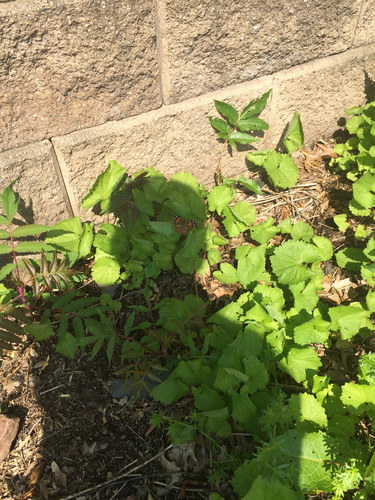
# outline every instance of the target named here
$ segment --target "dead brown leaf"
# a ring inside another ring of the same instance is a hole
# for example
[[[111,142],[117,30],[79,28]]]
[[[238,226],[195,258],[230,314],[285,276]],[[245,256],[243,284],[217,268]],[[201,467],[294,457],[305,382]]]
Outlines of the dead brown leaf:
[[[54,475],[54,476],[56,483],[60,484],[65,490],[66,488],[67,483],[66,480],[66,474],[63,473],[60,469],[55,461],[54,460],[51,464],[51,469]]]

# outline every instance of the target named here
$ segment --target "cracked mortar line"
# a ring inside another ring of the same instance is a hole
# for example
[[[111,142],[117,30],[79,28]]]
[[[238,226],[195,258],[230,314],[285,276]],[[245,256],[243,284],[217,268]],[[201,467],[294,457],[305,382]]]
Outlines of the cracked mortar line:
[[[52,156],[53,162],[57,176],[58,176],[59,182],[66,205],[66,207],[70,217],[75,217],[73,216],[79,215],[79,208],[76,203],[74,195],[69,183],[68,177],[64,171],[67,172],[67,167],[63,158],[59,159],[52,140],[50,139],[49,141],[51,145]]]
[[[156,30],[157,50],[159,73],[159,79],[161,96],[163,105],[168,105],[170,102],[170,76],[169,67],[168,46],[166,20],[166,5],[165,0],[155,0],[155,20]]]
[[[354,29],[354,33],[351,45],[350,46],[351,49],[355,47],[356,46],[358,29],[359,25],[363,23],[364,14],[366,10],[366,9],[369,5],[369,0],[360,0],[359,3],[360,3],[359,10],[357,17],[356,24]]]

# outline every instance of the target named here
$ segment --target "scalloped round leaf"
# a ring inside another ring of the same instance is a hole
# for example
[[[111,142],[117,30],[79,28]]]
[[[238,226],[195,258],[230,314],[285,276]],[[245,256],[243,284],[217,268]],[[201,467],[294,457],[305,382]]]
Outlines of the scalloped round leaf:
[[[307,281],[315,275],[313,271],[309,269],[307,265],[322,259],[320,253],[316,247],[308,243],[301,241],[295,241],[289,240],[284,244],[276,248],[273,256],[270,257],[271,262],[274,273],[277,275],[280,283],[289,285],[296,284],[303,281]]]
[[[288,155],[279,153],[273,150],[268,154],[266,161],[265,161],[263,166],[272,180],[275,186],[283,187],[284,189],[294,187],[299,177],[298,169],[293,159]]]
[[[95,282],[101,285],[108,286],[116,283],[120,276],[120,264],[116,261],[108,257],[104,257],[97,260],[92,268],[92,276]]]
[[[367,171],[360,179],[353,184],[353,197],[360,205],[366,209],[371,209],[375,204],[375,175]]]

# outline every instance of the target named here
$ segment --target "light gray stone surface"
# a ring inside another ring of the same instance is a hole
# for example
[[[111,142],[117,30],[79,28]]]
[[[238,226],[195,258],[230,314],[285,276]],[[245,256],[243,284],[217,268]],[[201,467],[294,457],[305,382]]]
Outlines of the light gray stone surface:
[[[185,1],[167,0],[165,24],[168,42],[168,52],[170,72],[170,91],[169,102],[176,102],[218,89],[273,73],[319,58],[342,52],[352,47],[356,33],[358,11],[360,3],[352,0],[291,0],[287,1],[273,0],[255,0],[248,2],[241,0],[193,0]],[[375,33],[370,34],[374,42]],[[368,29],[364,28],[364,33],[368,33]]]
[[[0,151],[100,124],[110,120],[117,120],[157,108],[161,105],[160,90],[158,75],[154,5],[152,0],[137,2],[130,0],[52,0],[21,0],[0,5]]]
[[[70,217],[62,184],[59,179],[56,169],[51,142],[46,140],[6,152],[0,153],[0,189],[1,193],[10,182],[18,177],[18,181],[13,186],[13,190],[22,198],[18,206],[18,212],[21,216],[23,221],[29,224],[36,224],[53,225],[62,219]]]
[[[107,123],[101,126],[52,139],[60,165],[67,183],[71,186],[71,199],[76,200],[72,204],[76,214],[88,217],[87,212],[80,212],[79,207],[83,197],[98,175],[107,168],[109,160],[115,160],[132,174],[140,169],[152,166],[161,171],[169,178],[177,172],[189,172],[195,176],[197,180],[209,186],[214,183],[214,175],[222,147],[223,141],[219,140],[206,115],[220,116],[214,105],[213,99],[229,102],[239,109],[243,109],[250,101],[260,96],[269,89],[272,83],[272,79],[268,77],[259,81],[241,85],[195,99],[160,109],[135,118],[130,118],[122,121]],[[245,161],[246,151],[252,149],[257,143],[247,146],[240,146],[238,151],[228,147],[223,155],[222,167],[224,175],[228,176],[247,171]],[[268,121],[269,105],[260,116]]]
[[[275,103],[273,114],[274,119],[273,134],[268,145],[275,146],[277,139],[282,133],[286,124],[291,118],[296,109],[300,114],[305,136],[305,144],[310,146],[312,142],[330,138],[337,130],[344,126],[349,117],[345,114],[349,108],[357,105],[362,106],[369,100],[375,99],[375,89],[374,84],[369,84],[369,77],[375,83],[375,46],[355,49],[346,54],[334,56],[328,60],[317,61],[283,72],[277,76]]]

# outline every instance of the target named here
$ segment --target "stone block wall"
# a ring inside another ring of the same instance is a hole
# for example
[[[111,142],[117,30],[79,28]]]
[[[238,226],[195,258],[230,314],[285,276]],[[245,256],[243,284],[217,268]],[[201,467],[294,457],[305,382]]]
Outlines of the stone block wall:
[[[274,146],[296,110],[301,114],[307,148],[313,140],[328,139],[338,128],[348,108],[375,99],[375,0],[147,0],[0,0],[0,191],[14,178],[19,177],[15,189],[24,200],[23,216],[28,223],[53,224],[68,216],[81,215],[80,204],[83,196],[98,174],[114,159],[131,173],[151,165],[169,176],[179,171],[189,171],[207,185],[211,185],[221,147],[206,115],[217,115],[213,99],[224,100],[240,108],[272,87],[272,94],[262,116],[271,126],[259,148]],[[223,162],[224,175],[231,175],[246,172],[245,153],[233,151],[233,156],[226,155]]]

